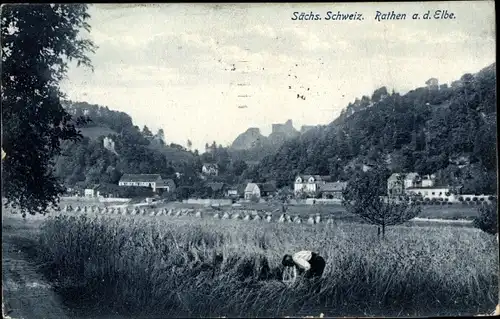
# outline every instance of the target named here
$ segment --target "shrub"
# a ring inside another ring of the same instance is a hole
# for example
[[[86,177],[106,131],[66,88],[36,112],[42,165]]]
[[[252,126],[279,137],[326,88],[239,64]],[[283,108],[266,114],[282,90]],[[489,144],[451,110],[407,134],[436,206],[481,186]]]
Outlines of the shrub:
[[[464,201],[464,199],[461,195],[458,199],[460,202]]]
[[[485,200],[484,197],[479,198],[480,201],[484,201]]]
[[[260,202],[260,198],[257,196],[256,195],[252,195],[250,199],[250,201],[254,203],[258,203]]]
[[[448,205],[453,205],[455,203],[451,202],[448,202]]]
[[[478,198],[477,197],[473,197],[472,201],[473,200],[474,201],[478,201]]]
[[[473,222],[474,226],[480,229],[489,234],[494,234],[498,232],[497,224],[498,222],[497,205],[496,204],[492,205],[484,205],[479,208],[479,215],[475,218]]]
[[[470,197],[468,197],[464,199],[468,202],[471,201]]]

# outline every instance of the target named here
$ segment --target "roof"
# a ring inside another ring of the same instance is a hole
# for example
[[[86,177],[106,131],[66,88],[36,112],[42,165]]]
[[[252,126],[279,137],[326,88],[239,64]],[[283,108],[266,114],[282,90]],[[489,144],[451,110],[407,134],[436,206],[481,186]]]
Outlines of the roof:
[[[414,172],[406,174],[405,179],[406,180],[413,180],[420,177],[418,173],[415,173]]]
[[[272,183],[264,183],[259,185],[261,190],[261,191],[266,192],[275,192],[276,190],[276,186]]]
[[[214,168],[218,169],[218,164],[214,163],[204,163],[203,166],[205,166],[207,168]]]
[[[259,164],[261,162],[257,161],[245,161],[245,163],[249,166],[254,166]]]
[[[224,187],[224,183],[220,182],[209,182],[208,184],[207,182],[207,187],[211,188],[213,192],[214,191],[219,191],[223,189]]]
[[[330,176],[312,175],[300,175],[296,177],[299,177],[303,179],[301,180],[307,180],[313,177],[315,181],[327,181],[331,180],[331,178]]]
[[[257,184],[253,183],[248,183],[245,189],[245,192],[253,192],[255,188],[259,189],[260,191],[260,189]]]
[[[388,181],[397,181],[400,177],[401,179],[401,174],[397,173],[393,173],[388,179]]]
[[[121,177],[120,182],[152,182],[156,181],[161,180],[161,178],[160,174],[125,174]]]
[[[429,175],[424,175],[423,178],[425,180],[430,180],[435,179],[435,175],[433,174]]]
[[[443,189],[448,189],[457,188],[461,188],[461,187],[443,186],[421,186],[419,187],[410,187],[405,189],[408,190],[429,190],[436,189],[434,190]]]
[[[239,194],[243,194],[245,192],[246,186],[245,184],[241,184],[237,186],[238,195]]]
[[[171,179],[167,179],[165,180],[161,180],[155,183],[157,188],[162,188],[164,186],[175,187],[175,182]]]
[[[319,189],[321,191],[328,191],[332,192],[339,191],[343,191],[347,186],[347,182],[333,182],[331,183],[320,184]]]

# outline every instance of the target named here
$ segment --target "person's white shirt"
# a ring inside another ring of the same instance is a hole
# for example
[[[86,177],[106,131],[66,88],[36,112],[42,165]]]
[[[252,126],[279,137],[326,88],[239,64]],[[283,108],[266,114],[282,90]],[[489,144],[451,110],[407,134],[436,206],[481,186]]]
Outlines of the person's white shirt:
[[[312,252],[310,251],[299,251],[292,256],[292,258],[295,264],[302,269],[306,271],[310,270],[311,266],[309,262],[311,260],[312,256]]]

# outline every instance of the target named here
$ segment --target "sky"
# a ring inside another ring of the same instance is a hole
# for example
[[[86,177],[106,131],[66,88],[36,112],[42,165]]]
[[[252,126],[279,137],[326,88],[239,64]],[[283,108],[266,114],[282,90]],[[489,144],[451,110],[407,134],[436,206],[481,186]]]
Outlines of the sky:
[[[128,113],[140,128],[146,125],[155,132],[162,127],[167,141],[183,145],[190,139],[196,149],[203,150],[206,142],[228,145],[249,127],[258,127],[265,136],[271,132],[271,125],[291,119],[298,130],[301,125],[329,124],[348,103],[383,86],[401,93],[423,86],[428,78],[435,77],[442,83],[449,83],[460,78],[465,73],[474,73],[495,62],[495,13],[493,1],[448,2],[303,4],[97,4],[89,5],[91,32],[82,36],[93,40],[99,49],[90,56],[95,71],[72,65],[62,86],[69,99],[107,106],[111,109]],[[433,14],[437,9],[454,13],[455,19],[412,20],[414,12],[422,15],[429,11]],[[328,12],[362,14],[363,20],[347,21],[327,20]],[[377,21],[376,12],[406,13],[406,20]],[[323,19],[313,21],[293,20],[294,12],[317,13]]]

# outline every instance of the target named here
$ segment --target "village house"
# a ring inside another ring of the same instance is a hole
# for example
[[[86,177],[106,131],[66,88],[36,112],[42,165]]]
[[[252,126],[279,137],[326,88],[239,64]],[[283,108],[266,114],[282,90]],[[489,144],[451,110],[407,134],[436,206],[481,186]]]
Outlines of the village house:
[[[432,187],[434,186],[435,176],[434,174],[430,175],[424,175],[421,180],[421,187]]]
[[[229,187],[226,192],[226,196],[232,198],[238,198],[239,196],[239,194],[238,187]]]
[[[96,187],[92,187],[94,188],[90,188],[84,189],[84,197],[91,198],[99,197],[100,196],[100,192],[98,191]]]
[[[209,187],[212,191],[213,196],[216,197],[223,197],[226,191],[227,187],[225,183],[221,182],[209,182],[208,184],[207,182],[207,187]]]
[[[166,180],[162,180],[156,183],[156,188],[157,190],[161,190],[163,192],[171,192],[175,191],[176,187],[175,182],[171,179],[164,179]]]
[[[418,173],[409,173],[405,174],[399,173],[393,173],[389,178],[387,182],[388,196],[400,196],[404,194],[406,189],[421,186],[421,179]]]
[[[331,180],[330,176],[310,175],[300,175],[296,177],[294,185],[294,192],[296,196],[302,193],[311,194],[317,193],[319,189],[319,185],[324,184]]]
[[[258,184],[260,191],[261,197],[272,197],[276,194],[277,190],[275,183],[271,182],[266,183]]]
[[[261,191],[259,187],[256,183],[248,183],[245,189],[244,194],[244,198],[247,200],[249,200],[253,198],[260,198],[261,196]]]
[[[217,164],[209,163],[204,163],[202,167],[202,174],[210,176],[218,176],[219,170],[219,168]]]
[[[454,192],[451,187],[445,186],[437,186],[425,187],[416,187],[408,188],[404,191],[408,195],[416,195],[420,197],[425,200],[443,199],[444,200],[446,199],[450,201],[454,201],[455,197]]]
[[[343,192],[346,188],[347,186],[347,182],[327,182],[329,183],[320,184],[319,187],[319,191],[322,195],[322,198],[327,199],[335,199],[342,200],[343,196]]]
[[[175,184],[173,180],[169,179],[163,180],[160,174],[124,174],[121,178],[119,182],[119,186],[130,187],[147,187],[152,188],[153,192],[164,191],[171,192],[175,190]]]
[[[405,175],[404,174],[394,173],[388,180],[388,195],[391,196],[412,195],[416,195],[428,200],[440,199],[453,201],[455,190],[448,186],[435,186],[435,175],[425,175],[422,177],[417,174],[419,173],[409,173]]]

